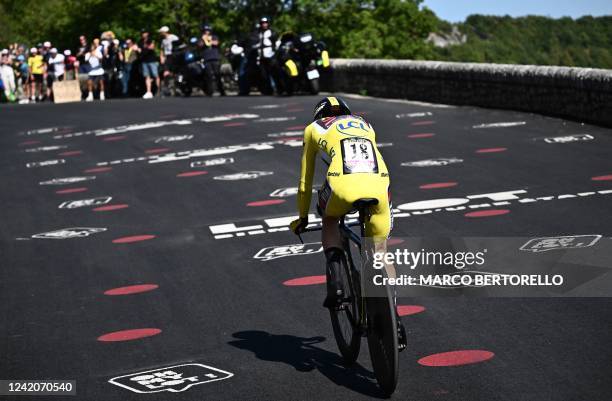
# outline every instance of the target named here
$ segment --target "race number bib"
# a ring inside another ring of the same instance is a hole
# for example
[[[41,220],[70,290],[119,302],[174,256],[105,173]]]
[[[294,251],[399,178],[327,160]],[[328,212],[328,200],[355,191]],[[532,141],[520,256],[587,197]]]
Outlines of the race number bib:
[[[359,173],[378,173],[378,169],[376,155],[372,144],[368,139],[362,138],[349,138],[341,140],[341,145],[343,164],[343,170],[344,174]]]

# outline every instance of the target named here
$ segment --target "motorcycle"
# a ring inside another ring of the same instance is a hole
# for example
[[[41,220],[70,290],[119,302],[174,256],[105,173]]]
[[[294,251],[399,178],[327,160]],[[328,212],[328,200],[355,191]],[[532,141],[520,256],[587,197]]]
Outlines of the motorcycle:
[[[279,93],[285,93],[291,96],[295,91],[304,90],[314,95],[318,94],[320,85],[319,80],[321,73],[330,67],[329,55],[324,43],[320,41],[314,41],[312,34],[306,33],[298,35],[292,32],[286,32],[279,39],[277,54],[278,65],[280,66]]]
[[[189,41],[189,46],[185,44],[179,45],[173,53],[173,65],[175,81],[175,88],[179,90],[182,95],[186,97],[191,96],[194,88],[199,88],[208,96],[212,96],[214,88],[214,75],[207,73],[205,63],[198,48],[198,38],[192,37]]]

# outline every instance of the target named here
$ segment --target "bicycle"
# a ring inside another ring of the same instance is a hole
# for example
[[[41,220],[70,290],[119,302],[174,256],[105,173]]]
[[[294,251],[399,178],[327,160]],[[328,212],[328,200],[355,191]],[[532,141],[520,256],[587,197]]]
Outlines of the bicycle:
[[[365,239],[365,225],[370,216],[369,207],[378,204],[378,200],[373,198],[363,198],[352,203],[359,214],[358,222],[345,223],[346,215],[340,220],[339,227],[343,241],[343,247],[346,258],[341,262],[342,266],[336,270],[339,274],[338,281],[343,292],[342,301],[337,307],[329,309],[335,339],[341,354],[347,364],[352,364],[357,360],[361,345],[361,337],[367,337],[371,361],[376,379],[381,390],[388,396],[394,392],[398,378],[398,326],[394,300],[390,288],[386,286],[361,285],[364,283],[371,283],[375,274],[387,275],[385,269],[377,270],[366,268],[373,258],[374,249]],[[361,270],[357,266],[351,250],[351,243],[358,249],[361,259]],[[321,226],[314,228],[307,228],[302,232],[312,232],[321,230]],[[350,227],[360,226],[360,235],[357,235]],[[330,281],[329,272],[326,268],[327,281]],[[361,277],[362,273],[364,277],[363,283]]]

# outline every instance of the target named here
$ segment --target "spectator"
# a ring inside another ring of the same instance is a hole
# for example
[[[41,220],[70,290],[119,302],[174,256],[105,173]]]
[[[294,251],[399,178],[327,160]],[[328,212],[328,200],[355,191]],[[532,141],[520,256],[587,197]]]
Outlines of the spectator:
[[[79,38],[79,46],[76,55],[75,55],[79,64],[79,73],[86,74],[88,73],[89,65],[86,61],[85,58],[86,53],[88,52],[90,47],[87,40],[86,36],[82,35]]]
[[[272,86],[275,87],[274,78],[276,68],[274,64],[275,62],[274,56],[275,54],[275,43],[277,39],[277,35],[271,30],[269,18],[265,17],[261,17],[259,23],[259,48],[261,64],[266,74],[266,78],[270,80]]]
[[[38,99],[39,101],[42,100],[42,94],[43,76],[45,72],[44,65],[43,57],[39,53],[37,47],[30,48],[30,56],[28,59],[29,72],[30,80],[30,99],[33,103]]]
[[[52,48],[49,52],[49,56],[47,60],[47,97],[51,100],[53,93],[53,83],[56,81],[63,81],[65,72],[65,58],[63,54],[59,54],[57,48]]]
[[[162,75],[164,79],[166,90],[168,90],[167,80],[169,80],[172,74],[173,61],[172,57],[173,50],[173,46],[174,42],[180,40],[177,36],[171,33],[168,26],[162,26],[158,31],[162,38],[161,44],[160,61],[160,66],[162,71]]]
[[[70,80],[78,79],[78,71],[79,63],[76,57],[72,53],[69,49],[63,51],[64,53],[65,61],[64,61],[66,73],[65,74],[65,79]]]
[[[89,51],[85,55],[85,60],[89,63],[88,82],[88,95],[86,99],[89,102],[94,100],[93,91],[94,93],[95,88],[99,88],[99,100],[105,100],[104,87],[104,70],[102,67],[103,56],[101,46],[97,45],[99,42],[94,39]]]
[[[127,97],[129,90],[129,86],[133,63],[137,60],[138,56],[137,47],[133,40],[131,38],[127,38],[125,41],[123,48],[124,48],[120,56],[122,60],[122,64],[123,70],[121,79],[122,89],[122,95]]]
[[[18,54],[15,59],[14,68],[15,74],[17,81],[17,86],[20,93],[20,103],[28,103],[30,90],[29,85],[29,68],[24,55],[22,54]]]
[[[16,100],[15,94],[16,90],[15,77],[8,49],[3,49],[0,55],[0,78],[2,81],[4,89],[4,94],[7,100],[12,102]]]
[[[202,34],[201,38],[204,46],[203,57],[206,64],[207,74],[213,74],[216,82],[217,88],[221,96],[225,96],[224,86],[221,78],[220,65],[220,61],[221,55],[219,49],[219,40],[217,36],[213,34],[212,29],[209,25],[204,25],[202,28]]]
[[[143,96],[144,99],[149,99],[153,98],[152,87],[152,80],[155,79],[158,94],[159,96],[160,80],[158,72],[158,63],[156,54],[154,41],[149,36],[148,31],[144,30],[141,33],[141,39],[138,45],[138,51],[140,55],[142,74],[145,79],[146,92]]]

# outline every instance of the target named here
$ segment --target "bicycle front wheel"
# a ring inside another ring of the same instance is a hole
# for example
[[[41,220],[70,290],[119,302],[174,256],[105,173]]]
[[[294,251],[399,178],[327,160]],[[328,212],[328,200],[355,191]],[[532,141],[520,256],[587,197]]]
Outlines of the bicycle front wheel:
[[[379,386],[386,396],[390,396],[394,392],[397,385],[398,377],[398,351],[398,343],[397,320],[392,296],[389,288],[385,287],[386,296],[370,297],[366,298],[366,308],[368,323],[368,344],[373,370]]]

